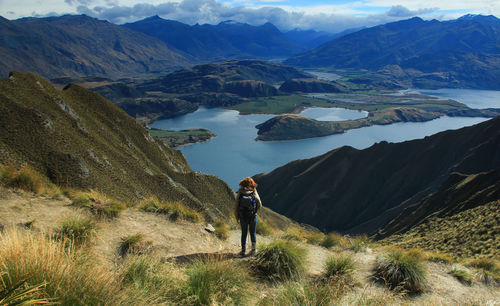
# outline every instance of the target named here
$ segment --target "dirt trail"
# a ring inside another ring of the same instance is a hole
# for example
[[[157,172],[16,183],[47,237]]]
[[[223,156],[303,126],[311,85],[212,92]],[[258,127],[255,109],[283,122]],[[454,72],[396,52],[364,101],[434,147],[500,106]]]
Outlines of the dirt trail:
[[[128,235],[142,233],[147,240],[153,241],[153,252],[162,257],[189,257],[195,254],[226,254],[228,258],[239,258],[233,255],[238,253],[240,248],[240,230],[231,230],[228,240],[222,241],[206,231],[204,225],[185,222],[174,222],[162,216],[127,208],[117,219],[109,221],[100,221],[94,250],[110,262],[115,264],[121,261],[118,249],[122,238]],[[395,304],[440,305],[462,305],[466,304],[500,305],[500,290],[476,282],[471,286],[465,286],[448,273],[453,268],[449,265],[434,263],[427,263],[429,289],[421,295],[403,299],[389,292],[385,287],[375,284],[371,280],[371,273],[379,251],[368,249],[363,252],[344,251],[355,260],[357,268],[353,276],[358,284],[353,291],[345,296],[340,304],[360,304],[373,303],[377,297],[382,297],[383,302],[391,301]],[[24,223],[34,220],[33,230],[51,232],[57,225],[58,221],[68,215],[83,212],[73,207],[70,200],[35,196],[28,193],[0,189],[0,226],[7,228],[11,226],[22,227]],[[335,252],[318,246],[301,244],[308,249],[307,270],[309,275],[318,275],[322,273],[325,260]],[[258,236],[258,244],[269,242],[273,238]]]

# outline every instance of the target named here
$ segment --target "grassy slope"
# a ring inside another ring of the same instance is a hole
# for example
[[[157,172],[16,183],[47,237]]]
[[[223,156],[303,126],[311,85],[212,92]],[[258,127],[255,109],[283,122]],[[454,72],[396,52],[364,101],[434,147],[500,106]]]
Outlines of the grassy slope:
[[[35,74],[13,73],[9,79],[0,79],[0,110],[5,116],[0,117],[0,126],[2,130],[0,137],[0,161],[17,164],[27,163],[33,166],[58,184],[81,188],[93,188],[119,199],[133,202],[153,194],[161,199],[182,200],[192,207],[212,217],[228,216],[232,209],[233,200],[232,190],[223,182],[215,177],[193,172],[180,152],[171,149],[149,136],[148,132],[121,110],[99,95],[76,85],[70,85],[60,92],[48,82]]]

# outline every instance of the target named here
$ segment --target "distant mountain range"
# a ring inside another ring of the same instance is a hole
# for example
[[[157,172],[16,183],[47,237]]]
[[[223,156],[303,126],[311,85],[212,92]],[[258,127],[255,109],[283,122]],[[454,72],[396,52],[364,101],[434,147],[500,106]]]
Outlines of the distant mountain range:
[[[340,37],[356,32],[365,28],[366,27],[357,28],[347,29],[341,32],[337,33],[331,33],[323,31],[295,29],[284,33],[289,40],[308,49],[312,49],[317,47],[327,42]]]
[[[173,71],[191,64],[191,60],[177,51],[172,50],[159,40],[150,36],[104,21],[99,20],[83,15],[67,15],[60,17],[38,18],[25,18],[12,21],[0,17],[0,53],[2,58],[0,62],[0,74],[7,76],[10,71],[15,70],[35,72],[49,78],[64,76],[85,76],[92,75],[116,78],[147,73]]]
[[[450,194],[444,198],[438,195],[433,198],[427,198],[440,189],[449,190],[450,181],[458,181],[450,176],[454,172],[471,175],[500,168],[500,116],[477,125],[457,130],[445,131],[423,139],[397,143],[380,142],[365,150],[359,150],[345,146],[311,159],[297,160],[274,170],[270,173],[257,175],[255,179],[259,185],[259,192],[264,203],[274,210],[297,221],[313,225],[323,230],[353,233],[373,233],[383,227],[396,218],[404,221],[396,221],[381,233],[381,237],[407,229],[412,225],[417,224],[429,214],[454,205],[477,194],[476,200],[484,199],[485,203],[499,199],[497,193],[491,195],[490,179],[484,186],[490,190],[481,197],[477,190],[469,194],[463,188],[459,195],[441,191],[441,195]],[[474,201],[470,203],[462,205],[463,209],[484,203]],[[458,211],[463,210],[457,206]]]
[[[366,69],[374,71],[382,69],[387,66],[399,66],[399,70],[392,67],[383,71],[393,70],[395,77],[413,79],[413,86],[428,87],[463,87],[500,89],[500,19],[493,16],[467,15],[456,20],[442,22],[435,20],[425,21],[417,17],[410,19],[386,24],[366,29],[337,38],[314,49],[289,58],[285,63],[302,67],[324,67]]]
[[[157,38],[166,43],[167,45],[187,53],[196,58],[203,60],[211,60],[253,58],[268,58],[279,57],[283,58],[305,50],[305,47],[292,41],[272,24],[268,23],[258,26],[253,26],[248,24],[229,21],[222,22],[216,25],[205,24],[192,26],[176,21],[163,19],[157,16],[153,16],[133,23],[124,24],[125,27],[138,31]]]

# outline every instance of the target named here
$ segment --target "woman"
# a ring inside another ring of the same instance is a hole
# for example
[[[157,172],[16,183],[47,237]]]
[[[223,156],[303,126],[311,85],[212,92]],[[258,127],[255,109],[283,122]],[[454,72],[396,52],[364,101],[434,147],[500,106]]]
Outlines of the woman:
[[[250,235],[252,246],[250,254],[255,253],[256,245],[256,237],[257,215],[258,210],[262,207],[262,204],[258,193],[256,189],[257,185],[253,179],[248,177],[240,181],[239,185],[240,187],[237,193],[235,215],[238,222],[241,226],[241,250],[240,255],[244,257],[246,249],[246,241],[248,230],[250,231]]]

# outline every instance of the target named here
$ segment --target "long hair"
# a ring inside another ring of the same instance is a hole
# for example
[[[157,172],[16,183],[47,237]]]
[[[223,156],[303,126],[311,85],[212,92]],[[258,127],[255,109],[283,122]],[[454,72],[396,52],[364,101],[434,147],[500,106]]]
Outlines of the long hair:
[[[251,189],[255,190],[256,189],[258,185],[251,177],[246,177],[248,178],[245,178],[239,182],[240,189],[238,190],[242,191],[245,189]]]

